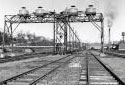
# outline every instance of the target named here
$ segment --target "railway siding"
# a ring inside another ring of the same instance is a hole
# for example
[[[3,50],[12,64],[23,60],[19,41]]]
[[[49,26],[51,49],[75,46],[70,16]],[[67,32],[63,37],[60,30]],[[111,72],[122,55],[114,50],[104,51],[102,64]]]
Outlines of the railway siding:
[[[113,71],[114,71],[117,76],[124,82],[125,82],[125,65],[124,67],[125,63],[125,58],[124,57],[120,57],[115,55],[116,56],[112,55],[109,55],[105,54],[107,55],[102,57],[98,55],[101,54],[98,52],[93,51],[92,53],[94,53],[94,54],[99,56],[98,57],[103,63],[104,61],[105,65]]]
[[[40,83],[40,85],[45,83],[46,84],[51,81],[51,84],[50,85],[53,83],[52,78],[59,78],[57,79],[61,78],[58,76],[58,77],[55,75],[62,73],[61,76],[62,74],[61,79],[63,76],[64,80],[62,83],[66,83],[67,82],[73,85],[73,83],[78,83],[79,78],[79,74],[81,66],[82,61],[81,60],[82,55],[76,54],[75,54],[71,56],[70,55],[66,55],[59,58],[58,57],[60,56],[56,57],[53,56],[44,58],[50,63],[50,61],[54,63],[49,64],[46,66],[34,71],[26,73],[26,75],[22,75],[21,77],[17,78],[15,77],[19,75],[17,75],[13,78],[10,79],[10,78],[0,83],[1,84],[3,85],[3,83],[7,83],[7,85],[9,84],[10,85],[21,85],[19,84],[24,85],[22,84],[27,85],[35,85],[33,84],[37,85],[35,84],[39,85]],[[59,60],[57,61],[55,63],[55,60]],[[56,76],[57,77],[52,77],[52,76]],[[67,77],[67,78],[64,77],[68,76]],[[61,81],[58,82],[61,83]],[[68,69],[65,69],[66,68]],[[63,74],[65,75],[62,75]],[[68,81],[65,81],[66,80]]]
[[[45,57],[40,57],[29,59],[17,61],[12,62],[2,63],[0,65],[0,81],[2,81],[13,76],[17,75],[29,70],[30,69],[34,68],[36,66],[42,65],[47,63],[53,60],[57,60],[58,59],[67,56],[65,55],[61,55],[63,56],[57,55],[53,55],[55,56],[50,55]]]
[[[69,62],[71,63],[67,64],[64,68],[61,68],[59,73],[53,77],[52,77],[51,81],[48,81],[48,85],[78,85],[79,83],[80,75],[82,68],[82,64],[84,63],[85,57],[86,56],[80,55],[82,56],[77,56],[76,58]]]
[[[109,58],[100,58],[103,62],[106,63],[108,66],[110,66],[116,74],[125,82],[125,66],[124,66],[125,65],[125,58],[116,58],[116,57],[115,58],[109,57]],[[107,56],[108,57],[108,56]]]
[[[24,73],[19,75],[15,74],[16,75],[14,78],[10,78],[2,82],[0,82],[1,85],[3,85],[6,83],[7,83],[6,85],[124,85],[124,83],[119,79],[124,79],[122,75],[118,74],[120,71],[118,73],[112,68],[113,65],[108,64],[110,63],[105,63],[107,62],[111,60],[117,58],[115,57],[102,56],[98,56],[101,54],[97,52],[83,51],[85,52],[81,52],[71,55],[56,55],[52,56],[52,55],[44,57],[39,58],[34,60],[31,60],[27,62],[19,62],[16,64],[21,66],[19,67],[17,67],[15,66],[16,69],[12,70],[14,71],[14,70],[18,71],[17,68],[20,69],[24,69],[20,67],[22,66],[28,70],[28,71]],[[9,67],[5,67],[4,70],[5,70]],[[112,63],[112,64],[117,62],[109,62]],[[121,58],[120,58],[121,60],[123,59]],[[15,75],[13,74],[12,74],[13,76]],[[121,63],[124,64],[125,64],[125,63]],[[102,63],[104,62],[104,64]],[[11,68],[10,66],[9,68]],[[116,69],[118,69],[117,67]],[[113,71],[111,70],[113,69]]]

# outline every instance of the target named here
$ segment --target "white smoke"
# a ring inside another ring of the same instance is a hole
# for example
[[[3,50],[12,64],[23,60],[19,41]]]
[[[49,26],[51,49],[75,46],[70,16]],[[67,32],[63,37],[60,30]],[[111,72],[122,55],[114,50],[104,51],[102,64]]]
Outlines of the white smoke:
[[[107,23],[109,27],[112,27],[114,21],[117,17],[119,13],[117,12],[119,12],[119,8],[121,1],[122,0],[87,0],[91,2],[90,3],[97,6],[99,11],[100,9],[102,13],[103,11],[103,13],[105,17],[106,19],[107,17]]]
[[[106,9],[105,7],[105,12],[104,12],[107,19],[107,21],[108,27],[112,27],[114,21],[117,17],[119,13],[117,12],[119,12],[120,0],[106,0],[105,2],[106,4],[105,5]]]

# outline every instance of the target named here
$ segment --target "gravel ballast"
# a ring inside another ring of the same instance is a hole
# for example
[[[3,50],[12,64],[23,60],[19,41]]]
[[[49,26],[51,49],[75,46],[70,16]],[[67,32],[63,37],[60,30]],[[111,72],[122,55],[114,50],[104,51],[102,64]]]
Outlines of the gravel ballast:
[[[46,63],[48,62],[46,61],[56,60],[60,58],[64,57],[64,55],[59,56],[61,55],[53,55],[55,56],[50,55],[49,56],[43,57],[39,57],[23,60],[17,61],[5,63],[1,63],[0,66],[0,81],[2,81],[9,78],[22,73],[29,70],[30,69],[34,68],[36,66],[42,65]]]

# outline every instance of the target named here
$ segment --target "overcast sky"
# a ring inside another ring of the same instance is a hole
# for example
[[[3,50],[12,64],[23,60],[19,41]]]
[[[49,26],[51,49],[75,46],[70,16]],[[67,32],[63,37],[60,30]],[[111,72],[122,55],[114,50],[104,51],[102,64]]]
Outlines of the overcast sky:
[[[38,6],[42,6],[44,9],[49,10],[55,10],[58,12],[62,11],[63,10],[67,7],[70,7],[71,4],[76,5],[79,10],[85,11],[85,10],[89,4],[93,4],[97,9],[97,12],[101,12],[104,14],[105,18],[105,40],[107,43],[108,39],[108,35],[107,20],[109,19],[107,15],[106,16],[107,11],[109,14],[110,12],[114,14],[113,16],[114,16],[112,20],[113,26],[112,24],[111,33],[111,40],[114,41],[122,39],[121,34],[121,32],[125,32],[125,20],[124,22],[125,16],[125,0],[0,0],[0,29],[2,32],[4,25],[4,15],[15,14],[17,14],[19,9],[23,6],[27,7],[31,14]],[[83,42],[100,42],[100,32],[90,23],[74,23],[76,24],[71,24],[72,27],[74,27],[75,31],[76,29],[80,38]],[[35,33],[37,34],[35,35],[42,35],[47,37],[51,39],[53,38],[53,25],[51,24],[45,24],[41,23],[39,24],[21,24],[15,32],[20,32],[18,31],[22,30],[25,32],[30,31],[28,32]]]

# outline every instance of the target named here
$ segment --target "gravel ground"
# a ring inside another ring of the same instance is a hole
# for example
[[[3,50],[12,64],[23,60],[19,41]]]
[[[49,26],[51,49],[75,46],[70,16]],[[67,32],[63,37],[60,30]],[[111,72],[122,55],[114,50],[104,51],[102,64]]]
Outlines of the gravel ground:
[[[111,68],[109,69],[112,69],[125,83],[125,58],[120,58],[112,56],[104,55],[106,56],[101,56],[100,59],[106,64]],[[93,52],[94,54],[98,55],[101,53],[97,52]]]
[[[34,68],[34,66],[36,66],[41,65],[46,63],[46,61],[56,60],[62,57],[64,57],[64,55],[60,56],[61,55],[54,55],[56,56],[48,55],[50,56],[43,57],[37,58],[39,57],[35,58],[29,59],[17,61],[5,63],[0,64],[0,81],[2,81],[13,76],[17,75],[21,73],[29,70],[30,69]]]
[[[104,63],[108,64],[117,75],[125,82],[125,58],[113,58],[109,57],[111,58],[100,58]]]
[[[81,65],[84,59],[83,57],[81,58],[82,57],[78,57],[74,59],[67,65],[63,67],[65,68],[61,68],[60,71],[55,75],[57,76],[54,76],[50,79],[47,80],[49,81],[45,80],[42,82],[44,84],[42,85],[78,85],[79,79],[80,77]],[[39,84],[41,85],[43,84],[41,84]]]

